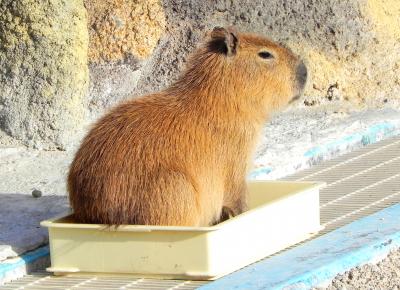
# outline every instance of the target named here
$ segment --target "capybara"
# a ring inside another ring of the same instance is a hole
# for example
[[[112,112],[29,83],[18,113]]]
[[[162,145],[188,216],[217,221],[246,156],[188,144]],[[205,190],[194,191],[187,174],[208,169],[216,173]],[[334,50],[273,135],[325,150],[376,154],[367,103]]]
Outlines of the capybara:
[[[307,77],[307,69],[301,60],[288,49],[264,37],[252,34],[239,33],[233,28],[216,27],[208,35],[206,40],[189,58],[186,69],[174,84],[164,90],[127,101],[112,109],[96,123],[84,139],[70,167],[68,182],[69,197],[76,221],[82,223],[96,223],[112,225],[132,224],[149,225],[197,226],[209,226],[246,211],[246,178],[262,128],[271,112],[283,107],[298,97],[305,85]]]

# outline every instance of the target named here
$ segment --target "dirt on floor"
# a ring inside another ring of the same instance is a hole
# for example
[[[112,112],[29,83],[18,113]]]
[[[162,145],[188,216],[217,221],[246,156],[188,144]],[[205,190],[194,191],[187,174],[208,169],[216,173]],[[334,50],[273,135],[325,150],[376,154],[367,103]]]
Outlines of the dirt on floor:
[[[314,290],[353,290],[357,289],[380,290],[396,290],[400,289],[400,249],[391,252],[386,258],[375,264],[368,264],[354,268],[346,272],[335,277],[328,286],[314,288]]]

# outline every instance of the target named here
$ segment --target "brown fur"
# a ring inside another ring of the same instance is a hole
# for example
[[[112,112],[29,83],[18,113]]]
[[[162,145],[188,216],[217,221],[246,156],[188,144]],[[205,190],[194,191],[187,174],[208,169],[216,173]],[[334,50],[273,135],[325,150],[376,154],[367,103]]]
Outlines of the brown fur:
[[[235,33],[232,29],[216,28],[207,41],[191,56],[186,70],[175,84],[163,91],[131,100],[116,107],[98,121],[83,141],[70,168],[68,186],[70,200],[76,219],[84,223],[202,226],[207,226],[231,215],[237,215],[246,209],[246,178],[255,148],[257,139],[270,112],[287,104],[302,88],[295,76],[299,61],[289,50],[257,35]],[[264,50],[274,53],[275,58],[271,60],[262,59],[257,53]]]

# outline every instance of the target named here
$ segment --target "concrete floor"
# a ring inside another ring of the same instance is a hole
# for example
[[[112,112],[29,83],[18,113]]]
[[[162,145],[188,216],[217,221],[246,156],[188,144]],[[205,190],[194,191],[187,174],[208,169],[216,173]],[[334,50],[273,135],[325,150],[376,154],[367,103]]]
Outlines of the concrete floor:
[[[368,111],[356,111],[336,109],[340,106],[333,105],[320,108],[295,108],[284,112],[274,117],[265,130],[255,161],[255,169],[251,175],[252,179],[274,179],[282,177],[311,166],[323,160],[331,158],[380,139],[396,134],[400,131],[400,116],[399,111],[388,109]],[[64,212],[68,210],[68,202],[66,197],[65,176],[74,151],[42,151],[28,149],[11,140],[0,145],[0,211],[2,215],[0,222],[0,263],[47,243],[47,233],[37,225],[42,220]],[[38,198],[31,197],[34,189],[42,191],[42,197]]]

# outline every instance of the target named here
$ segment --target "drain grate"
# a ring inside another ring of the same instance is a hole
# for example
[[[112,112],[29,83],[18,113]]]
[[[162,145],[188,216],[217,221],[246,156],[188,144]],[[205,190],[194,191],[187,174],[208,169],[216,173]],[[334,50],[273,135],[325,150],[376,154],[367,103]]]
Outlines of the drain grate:
[[[321,224],[326,227],[319,235],[326,233],[364,216],[369,215],[384,208],[400,202],[400,137],[395,137],[363,148],[335,159],[323,163],[288,177],[284,180],[313,181],[325,181],[328,185],[320,191]],[[126,277],[56,277],[43,273],[36,273],[4,285],[1,289],[28,289],[32,290],[47,289],[103,289],[107,290],[124,289],[171,289],[184,290],[195,289],[208,282],[194,281],[135,279]]]
[[[75,290],[91,290],[95,289],[110,290],[122,289],[127,290],[190,290],[195,289],[206,283],[205,281],[194,281],[172,280],[135,279],[127,277],[65,277],[49,276],[48,273],[42,272],[29,275],[27,275],[20,279],[1,287],[0,289],[11,289],[48,290],[52,289]]]
[[[313,181],[325,181],[328,185],[320,191],[321,224],[326,228],[319,234],[321,235],[340,227],[362,217],[373,213],[389,206],[400,202],[400,137],[396,137],[374,144],[332,160],[328,161],[309,169],[288,177],[284,180]]]

